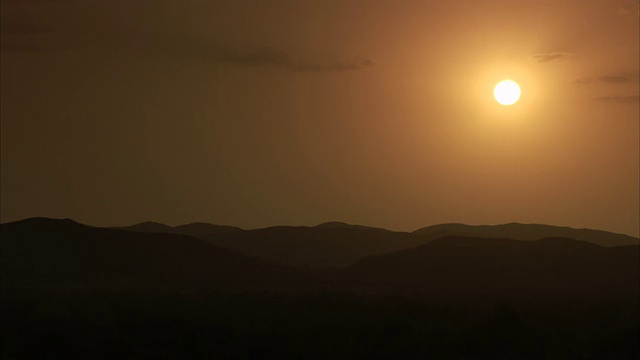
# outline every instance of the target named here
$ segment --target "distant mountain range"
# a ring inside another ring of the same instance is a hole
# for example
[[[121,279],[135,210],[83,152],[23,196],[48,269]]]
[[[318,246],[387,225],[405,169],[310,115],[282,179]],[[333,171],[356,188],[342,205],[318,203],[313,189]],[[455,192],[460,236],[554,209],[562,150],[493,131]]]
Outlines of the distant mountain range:
[[[93,289],[91,288],[209,288],[273,285],[277,283],[300,282],[300,276],[290,270],[256,259],[251,259],[196,238],[178,234],[134,232],[86,226],[68,219],[62,220],[42,218],[34,218],[1,225],[1,265],[3,286],[49,286]]]
[[[336,223],[328,223],[313,227],[276,227],[253,230],[234,230],[196,237],[185,235],[156,232],[164,227],[160,224],[145,224],[132,227],[135,231],[91,227],[69,220],[34,218],[1,225],[1,263],[3,286],[39,286],[43,284],[76,287],[211,288],[273,288],[279,286],[297,288],[324,283],[350,287],[418,288],[437,293],[496,294],[502,291],[518,292],[532,296],[536,294],[566,293],[586,295],[602,294],[626,296],[623,291],[637,290],[640,259],[637,245],[606,247],[580,240],[553,237],[532,241],[484,237],[450,236],[435,239],[442,231],[429,234],[393,232],[388,230]],[[307,265],[339,267],[321,281],[310,275],[315,272],[293,268]],[[199,224],[170,228],[198,233],[197,229],[219,229],[223,227]],[[548,229],[552,232],[559,228],[534,225],[534,230]],[[528,225],[517,225],[521,232]],[[592,234],[579,229],[578,234]],[[295,267],[285,267],[274,262]]]
[[[314,227],[296,226],[280,226],[251,230],[243,230],[239,228],[201,223],[190,224],[173,227],[153,222],[147,222],[125,227],[118,227],[114,229],[150,233],[168,233],[194,236],[219,246],[251,257],[255,257],[290,266],[335,267],[346,266],[365,256],[381,254],[414,246],[424,243],[424,238],[410,233],[389,231],[385,229],[335,222],[327,222]]]
[[[433,237],[458,236],[484,237],[491,238],[507,238],[519,240],[530,241],[553,237],[562,237],[589,242],[603,246],[611,246],[636,245],[640,244],[640,239],[635,237],[598,230],[588,229],[579,229],[538,224],[528,224],[514,223],[498,225],[469,225],[452,223],[446,224],[435,225],[419,229],[413,232],[415,234]]]
[[[375,257],[366,258],[347,268],[344,273],[344,278],[364,286],[418,289],[425,289],[434,296],[463,297],[471,296],[482,297],[526,298],[538,301],[552,297],[566,297],[579,298],[582,302],[602,298],[637,299],[639,293],[640,247],[636,245],[605,248],[591,243],[565,238],[548,238],[532,241],[462,237],[445,237],[417,247]]]
[[[419,245],[425,242],[425,238],[410,233],[394,232],[386,230],[353,226],[325,226],[321,225],[314,227],[297,227],[283,226],[221,234],[216,234],[200,237],[219,246],[250,256],[264,259],[289,266],[332,267],[341,267],[346,266],[366,256],[382,254]]]
[[[111,229],[131,231],[151,233],[162,233],[179,234],[193,236],[199,236],[238,231],[243,230],[237,227],[221,225],[215,225],[207,223],[199,222],[181,225],[174,227],[155,222],[145,222],[134,225],[121,227],[112,227]]]
[[[558,236],[529,241],[500,238],[459,236],[439,237],[443,231],[425,234],[396,232],[332,222],[313,227],[276,227],[253,230],[233,230],[201,235],[222,228],[206,224],[172,227],[149,223],[122,230],[87,226],[67,219],[34,218],[0,225],[0,285],[7,358],[41,358],[44,352],[55,358],[332,358],[535,359],[554,358],[637,359],[640,245],[606,246]],[[303,265],[336,266],[332,269],[310,269]],[[171,232],[189,231],[201,238]],[[280,266],[265,259],[296,266]]]
[[[597,230],[572,228],[535,224],[513,224],[476,226],[460,224],[444,224],[427,227],[417,230],[412,233],[391,231],[385,229],[337,222],[328,222],[313,227],[297,226],[280,226],[250,230],[243,230],[236,227],[197,223],[171,227],[160,223],[147,222],[139,224],[115,229],[152,233],[168,233],[194,236],[219,246],[251,257],[255,257],[290,266],[331,267],[345,267],[365,257],[379,255],[413,247],[444,237],[458,236],[469,237],[502,238],[530,241],[546,238],[561,237],[584,241],[604,246],[640,245],[640,239],[626,235]]]

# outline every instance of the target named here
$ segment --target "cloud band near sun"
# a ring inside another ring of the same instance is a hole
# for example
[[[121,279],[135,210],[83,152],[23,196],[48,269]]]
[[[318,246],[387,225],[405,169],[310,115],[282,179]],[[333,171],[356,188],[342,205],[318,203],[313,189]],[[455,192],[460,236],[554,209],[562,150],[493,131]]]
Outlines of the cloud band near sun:
[[[575,82],[579,84],[593,84],[597,83],[614,84],[630,84],[638,81],[638,74],[613,74],[611,75],[607,75],[591,77],[584,77],[578,78]]]
[[[335,72],[355,70],[361,70],[377,66],[377,61],[373,59],[369,58],[356,62],[338,62],[325,64],[314,62],[300,62],[293,60],[286,52],[273,48],[265,47],[257,50],[244,52],[226,50],[216,57],[217,62],[246,66],[266,66],[277,67],[292,71],[305,72]]]
[[[547,53],[540,53],[534,54],[530,56],[530,59],[539,63],[544,63],[562,59],[567,59],[572,58],[573,54],[565,52],[551,52]]]
[[[640,95],[626,95],[622,96],[602,96],[594,97],[593,100],[598,101],[606,102],[625,103],[636,103],[640,102]]]

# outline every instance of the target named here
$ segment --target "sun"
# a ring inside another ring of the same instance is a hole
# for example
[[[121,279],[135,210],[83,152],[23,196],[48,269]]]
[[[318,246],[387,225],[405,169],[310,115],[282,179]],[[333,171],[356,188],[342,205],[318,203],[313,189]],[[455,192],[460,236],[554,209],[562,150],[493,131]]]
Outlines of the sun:
[[[518,101],[520,97],[521,93],[519,85],[515,82],[511,80],[503,80],[496,85],[494,89],[494,96],[497,102],[503,105],[507,106],[512,105]]]

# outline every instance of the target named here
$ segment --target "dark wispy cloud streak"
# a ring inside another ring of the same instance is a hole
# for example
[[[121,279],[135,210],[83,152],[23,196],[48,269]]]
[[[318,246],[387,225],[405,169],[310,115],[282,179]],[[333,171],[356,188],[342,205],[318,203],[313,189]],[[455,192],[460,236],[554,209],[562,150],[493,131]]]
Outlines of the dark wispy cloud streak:
[[[551,52],[549,53],[539,53],[531,55],[531,59],[539,63],[544,63],[556,60],[569,58],[573,55],[571,53],[563,52]]]
[[[594,84],[598,83],[613,84],[623,84],[638,83],[638,74],[617,74],[615,75],[608,75],[593,77],[583,77],[575,80],[576,83],[581,84]]]
[[[73,49],[81,49],[85,51],[129,52],[147,52],[167,57],[182,56],[203,59],[219,63],[250,67],[274,67],[295,72],[314,72],[319,73],[353,71],[368,69],[377,66],[378,62],[372,58],[366,58],[359,61],[322,63],[317,61],[297,61],[284,51],[269,47],[263,47],[255,50],[241,51],[229,46],[225,47],[216,46],[205,42],[185,41],[185,39],[174,39],[170,37],[164,39],[156,37],[139,41],[132,39],[117,39],[106,42],[95,40],[100,38],[96,37],[89,43],[77,38],[75,42],[46,28],[33,27],[24,25],[3,28],[2,35],[2,51],[43,53]]]
[[[636,103],[640,102],[640,95],[626,95],[622,96],[602,96],[594,97],[593,100],[598,101],[606,102],[623,103]]]
[[[296,61],[283,51],[273,48],[265,47],[254,51],[244,52],[225,50],[215,58],[218,62],[244,66],[264,66],[279,67],[287,70],[299,72],[335,72],[355,70],[362,70],[376,66],[377,62],[373,59],[367,59],[357,62],[353,62],[333,63],[325,64],[313,62],[300,62]]]

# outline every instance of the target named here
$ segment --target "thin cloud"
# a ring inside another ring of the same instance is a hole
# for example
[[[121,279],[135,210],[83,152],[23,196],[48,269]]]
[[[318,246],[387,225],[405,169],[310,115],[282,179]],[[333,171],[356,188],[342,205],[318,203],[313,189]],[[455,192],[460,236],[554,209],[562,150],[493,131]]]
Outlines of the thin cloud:
[[[638,74],[619,74],[617,75],[607,75],[595,77],[583,77],[575,80],[576,83],[581,84],[593,84],[597,83],[616,84],[627,84],[639,81],[638,80]]]
[[[602,96],[594,97],[593,100],[598,101],[604,102],[621,103],[636,103],[640,102],[640,95],[631,95],[627,96]]]
[[[539,53],[531,55],[531,59],[539,63],[544,63],[556,60],[565,59],[569,58],[573,56],[571,53],[563,52],[552,52],[548,53]]]
[[[243,52],[224,50],[221,55],[216,58],[218,62],[244,66],[266,66],[283,68],[290,71],[303,72],[335,72],[367,69],[377,65],[377,61],[369,58],[358,62],[334,63],[325,64],[312,62],[300,62],[296,61],[283,51],[276,49],[267,47],[249,52]]]
[[[145,39],[117,37],[105,40],[96,34],[92,36],[76,37],[62,36],[51,29],[37,24],[25,23],[2,23],[1,51],[44,53],[77,49],[83,51],[125,51],[151,52],[168,56],[183,56],[208,59],[216,62],[251,67],[276,67],[295,72],[338,72],[362,70],[377,66],[377,61],[369,57],[359,61],[322,63],[317,61],[297,61],[284,51],[269,47],[264,47],[253,50],[243,51],[233,47],[222,47],[204,42],[200,42],[182,38],[153,36]]]

